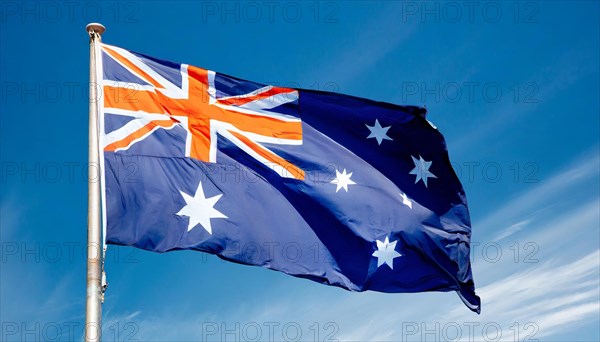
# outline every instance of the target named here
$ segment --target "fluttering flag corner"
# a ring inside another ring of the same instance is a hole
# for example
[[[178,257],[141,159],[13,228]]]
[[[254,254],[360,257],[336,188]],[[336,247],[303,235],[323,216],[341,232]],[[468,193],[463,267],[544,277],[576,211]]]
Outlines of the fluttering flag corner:
[[[106,242],[160,252],[175,250],[199,250],[233,262],[264,267],[353,291],[407,292],[456,291],[470,310],[480,313],[480,300],[475,291],[470,262],[471,224],[464,190],[451,165],[443,136],[426,118],[426,108],[390,104],[334,93],[264,85],[189,65],[166,61],[110,45],[100,44],[101,64],[97,71],[103,88],[100,103],[100,147],[103,153],[102,197]]]

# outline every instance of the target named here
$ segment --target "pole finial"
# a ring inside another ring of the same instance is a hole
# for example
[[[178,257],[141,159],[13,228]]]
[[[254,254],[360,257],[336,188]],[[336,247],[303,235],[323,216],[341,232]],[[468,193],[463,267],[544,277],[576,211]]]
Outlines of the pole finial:
[[[99,23],[88,23],[90,24],[86,25],[86,30],[90,35],[95,34],[96,34],[100,36],[106,31],[106,27]]]

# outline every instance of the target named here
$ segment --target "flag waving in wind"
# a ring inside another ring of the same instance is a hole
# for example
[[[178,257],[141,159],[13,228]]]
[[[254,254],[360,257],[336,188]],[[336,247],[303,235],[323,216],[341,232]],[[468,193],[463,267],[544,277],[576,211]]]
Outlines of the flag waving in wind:
[[[101,44],[103,97],[101,102],[100,143],[104,153],[103,197],[107,243],[130,246],[158,252],[187,249],[203,251],[234,262],[265,267],[353,291],[371,290],[385,292],[455,291],[471,310],[480,312],[480,300],[475,293],[469,258],[471,229],[465,193],[451,166],[443,136],[425,118],[425,108],[393,105],[339,94],[262,85],[189,65],[168,62],[113,46]]]

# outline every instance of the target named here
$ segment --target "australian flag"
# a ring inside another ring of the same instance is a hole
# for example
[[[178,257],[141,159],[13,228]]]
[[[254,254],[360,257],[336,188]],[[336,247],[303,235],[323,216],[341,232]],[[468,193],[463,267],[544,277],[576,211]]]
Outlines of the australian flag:
[[[451,166],[443,136],[425,117],[426,109],[419,107],[393,105],[340,94],[265,85],[247,81],[193,66],[166,61],[113,46],[102,44],[101,49],[101,66],[97,72],[102,80],[100,142],[104,157],[103,198],[106,243],[136,247],[157,252],[192,249],[214,254],[226,260],[273,269],[295,276],[355,291],[405,292],[455,291],[471,310],[480,312],[480,300],[475,293],[469,257],[471,226],[465,193]]]

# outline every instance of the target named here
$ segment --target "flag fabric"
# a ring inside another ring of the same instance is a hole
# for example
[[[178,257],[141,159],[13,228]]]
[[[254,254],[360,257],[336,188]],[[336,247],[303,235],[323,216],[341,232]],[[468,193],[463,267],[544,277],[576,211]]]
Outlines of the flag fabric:
[[[106,243],[136,247],[157,252],[192,249],[214,254],[233,262],[264,267],[354,291],[406,292],[455,291],[471,310],[480,312],[480,299],[476,296],[469,258],[471,227],[465,192],[451,166],[443,136],[425,117],[426,109],[413,106],[401,106],[333,93],[264,85],[189,65],[166,61],[106,44],[100,46],[102,87],[100,141],[103,152],[103,193]]]

